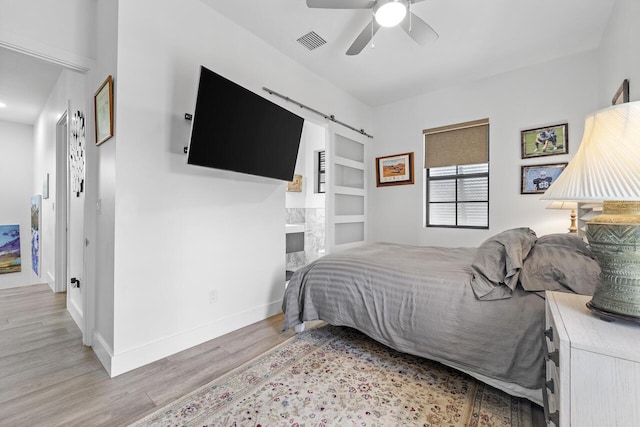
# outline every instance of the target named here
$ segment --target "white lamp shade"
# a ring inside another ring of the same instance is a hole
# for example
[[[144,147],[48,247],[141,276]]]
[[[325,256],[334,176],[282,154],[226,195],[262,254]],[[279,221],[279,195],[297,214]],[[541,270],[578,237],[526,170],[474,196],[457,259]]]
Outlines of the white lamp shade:
[[[375,11],[375,19],[378,24],[383,27],[392,27],[400,23],[406,15],[407,9],[405,2],[396,0],[389,0],[385,2],[381,1]]]
[[[623,201],[640,201],[640,101],[618,105],[597,111],[586,118],[583,138],[578,151],[562,173],[543,195],[541,199],[580,201],[584,200]]]

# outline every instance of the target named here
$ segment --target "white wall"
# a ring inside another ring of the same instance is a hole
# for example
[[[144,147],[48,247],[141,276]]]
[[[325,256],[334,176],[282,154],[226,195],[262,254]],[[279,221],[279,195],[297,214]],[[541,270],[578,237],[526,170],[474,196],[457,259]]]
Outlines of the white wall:
[[[303,176],[303,185],[302,192],[286,192],[286,208],[325,208],[325,198],[324,194],[315,192],[316,184],[317,152],[325,149],[326,141],[326,127],[307,121],[304,122],[302,137],[294,174],[299,174]]]
[[[193,112],[199,67],[203,65],[266,97],[261,87],[266,86],[322,111],[330,111],[350,122],[370,128],[372,111],[196,0],[119,2],[116,98],[116,133],[117,137],[115,210],[114,327],[112,374],[117,374],[261,319],[280,310],[284,281],[284,248],[285,188],[283,182],[233,173],[186,166],[182,150],[188,139],[188,128],[183,119],[184,112]],[[293,110],[293,105],[271,98],[275,102]],[[217,302],[209,303],[210,291],[215,293]]]
[[[24,1],[0,0],[0,44],[19,51],[38,54],[42,57],[67,66],[86,68],[91,66],[91,59],[95,51],[95,17],[94,10],[96,0],[58,0],[54,2],[47,0],[28,0]]]
[[[44,282],[34,274],[31,264],[30,199],[34,193],[33,164],[33,126],[4,121],[0,121],[0,193],[1,197],[0,220],[0,225],[10,225],[19,224],[20,230],[21,272],[0,274],[0,289],[29,285]]]
[[[305,196],[310,177],[307,171],[307,167],[306,158],[308,153],[306,140],[307,140],[309,133],[309,124],[305,121],[301,135],[301,139],[295,166],[294,174],[301,175],[303,178],[302,192],[285,192],[285,204],[286,208],[305,208]]]
[[[619,86],[625,78],[630,80],[630,101],[640,101],[640,56],[638,52],[640,48],[640,26],[638,22],[640,18],[640,2],[636,0],[617,0],[610,17],[603,40],[598,50],[598,58],[600,74],[599,85],[599,101],[596,109],[605,108],[611,104],[611,100]]]
[[[117,140],[119,135],[116,119],[114,136],[99,146],[95,147],[95,130],[93,120],[89,120],[89,130],[91,137],[87,152],[87,192],[86,199],[87,207],[85,216],[87,233],[87,237],[91,243],[87,247],[87,282],[94,285],[86,290],[93,293],[93,299],[88,297],[88,304],[94,301],[95,306],[88,308],[94,315],[93,333],[91,337],[91,344],[107,370],[111,371],[110,360],[113,355],[114,299],[114,262],[115,240],[114,233],[115,219],[116,157]],[[96,20],[95,32],[97,39],[96,61],[94,66],[87,74],[87,93],[92,103],[93,94],[108,76],[113,75],[114,87],[118,88],[117,61],[117,35],[118,1],[100,0],[97,4],[96,14],[101,18]],[[116,92],[114,102],[114,110],[118,111],[118,97]]]
[[[370,236],[373,241],[390,241],[423,245],[458,246],[476,246],[493,234],[512,227],[529,226],[540,235],[566,231],[569,224],[568,212],[546,210],[547,202],[539,200],[539,195],[520,195],[521,165],[567,162],[576,151],[582,134],[584,117],[597,105],[598,66],[596,52],[589,52],[495,76],[460,86],[447,88],[375,109],[376,139],[369,153],[369,163],[373,164],[375,157],[415,151],[416,166],[415,185],[372,188],[369,196]],[[490,123],[490,228],[486,230],[435,228],[424,228],[425,197],[423,160],[424,152],[422,129],[489,117]],[[568,122],[569,155],[548,156],[542,159],[520,160],[520,131],[541,126]],[[376,169],[372,168],[369,182],[374,182]]]

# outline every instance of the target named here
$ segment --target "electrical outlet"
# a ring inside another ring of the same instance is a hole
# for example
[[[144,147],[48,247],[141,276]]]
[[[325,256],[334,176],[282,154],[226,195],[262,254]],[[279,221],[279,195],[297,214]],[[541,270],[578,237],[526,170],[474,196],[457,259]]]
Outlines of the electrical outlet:
[[[214,304],[217,303],[218,299],[218,295],[217,290],[213,289],[209,291],[209,302],[210,304]]]

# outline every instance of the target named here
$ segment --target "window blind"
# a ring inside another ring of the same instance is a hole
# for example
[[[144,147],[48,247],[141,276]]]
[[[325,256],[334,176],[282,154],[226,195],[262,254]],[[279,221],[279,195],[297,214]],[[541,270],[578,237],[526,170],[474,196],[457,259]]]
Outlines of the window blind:
[[[476,165],[450,166],[427,169],[427,226],[446,227],[488,228],[489,190],[488,163]]]
[[[423,130],[425,145],[425,168],[429,168],[458,165],[480,164],[488,162],[489,130],[489,118],[479,120]]]
[[[326,177],[325,155],[325,151],[323,150],[318,152],[318,168],[317,172],[318,178],[317,193],[325,193]]]

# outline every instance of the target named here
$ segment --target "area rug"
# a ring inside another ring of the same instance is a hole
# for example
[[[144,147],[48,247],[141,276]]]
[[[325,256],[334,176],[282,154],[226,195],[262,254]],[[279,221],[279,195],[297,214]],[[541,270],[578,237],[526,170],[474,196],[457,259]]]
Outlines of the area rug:
[[[132,426],[397,426],[494,426],[531,427],[531,404],[525,399],[515,398],[480,382],[469,376],[435,362],[397,352],[352,329],[324,325],[297,335],[279,346],[137,422]]]

